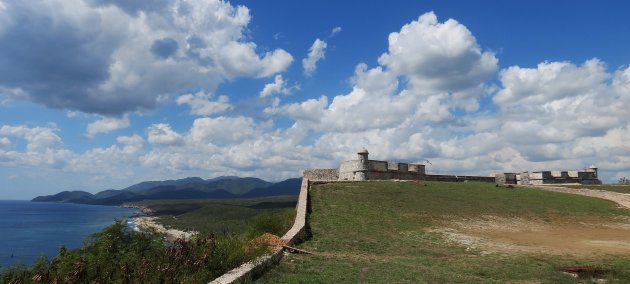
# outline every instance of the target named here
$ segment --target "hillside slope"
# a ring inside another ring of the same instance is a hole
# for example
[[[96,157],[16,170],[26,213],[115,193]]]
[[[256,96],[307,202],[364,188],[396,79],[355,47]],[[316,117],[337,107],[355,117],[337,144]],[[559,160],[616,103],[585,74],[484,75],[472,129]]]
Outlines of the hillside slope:
[[[338,183],[313,186],[310,193],[311,211],[309,216],[312,239],[298,246],[302,249],[313,252],[312,255],[292,254],[257,281],[261,283],[514,283],[576,283],[576,279],[557,270],[562,266],[589,266],[603,269],[591,276],[612,281],[630,278],[630,212],[609,201],[574,195],[523,188],[510,189],[482,183],[398,182]],[[590,276],[586,276],[585,283],[590,283]]]

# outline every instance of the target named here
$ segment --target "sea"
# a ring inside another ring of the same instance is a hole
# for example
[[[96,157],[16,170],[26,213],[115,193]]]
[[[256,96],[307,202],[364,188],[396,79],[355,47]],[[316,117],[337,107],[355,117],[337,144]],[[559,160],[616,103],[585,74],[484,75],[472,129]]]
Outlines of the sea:
[[[46,256],[49,260],[56,256],[61,244],[70,249],[79,248],[90,234],[97,232],[114,223],[116,219],[130,221],[134,213],[138,212],[138,209],[112,206],[89,205],[65,203],[48,203],[40,202],[0,200],[0,268],[12,266],[18,263],[31,266],[39,256]]]

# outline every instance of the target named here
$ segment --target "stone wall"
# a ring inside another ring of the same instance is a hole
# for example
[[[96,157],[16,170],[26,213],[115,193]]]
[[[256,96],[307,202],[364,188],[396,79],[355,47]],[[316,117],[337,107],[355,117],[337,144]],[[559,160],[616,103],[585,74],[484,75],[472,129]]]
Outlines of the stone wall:
[[[303,172],[303,179],[307,179],[313,181],[335,181],[339,180],[339,169],[308,169]]]
[[[226,273],[209,283],[213,284],[250,283],[254,279],[259,276],[267,270],[280,262],[283,256],[283,249],[281,248],[270,254],[265,255],[254,260],[246,263]],[[301,241],[307,237],[309,232],[307,231],[306,220],[308,196],[308,191],[311,181],[306,177],[309,175],[314,175],[318,177],[328,177],[324,173],[332,174],[332,169],[324,169],[322,170],[306,170],[303,175],[301,187],[296,208],[296,216],[292,228],[284,235],[281,238],[286,244],[291,245]]]
[[[597,177],[597,172],[585,170],[586,171],[540,171],[516,173],[505,173],[497,174],[495,179],[497,184],[508,184],[531,185],[558,184],[601,184],[601,181]]]
[[[357,172],[365,173],[365,179],[370,180],[385,180],[389,179],[410,180],[421,180],[424,178],[425,170],[425,166],[418,164],[412,164],[391,162],[374,160],[368,160],[368,166],[366,171],[361,169],[361,165],[359,160],[349,160],[341,163],[339,170],[339,180],[357,180]]]
[[[495,177],[487,176],[467,176],[447,175],[426,175],[426,176],[425,180],[430,181],[454,182],[476,181],[480,182],[484,182],[495,183]]]
[[[415,173],[408,172],[390,171],[384,172],[374,171],[367,171],[367,180],[419,180],[423,180],[425,176]]]

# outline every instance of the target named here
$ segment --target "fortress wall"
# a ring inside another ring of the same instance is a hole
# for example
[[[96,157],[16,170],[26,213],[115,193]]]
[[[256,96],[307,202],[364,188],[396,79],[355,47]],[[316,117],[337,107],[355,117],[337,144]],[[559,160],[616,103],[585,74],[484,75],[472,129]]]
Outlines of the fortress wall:
[[[388,180],[392,179],[401,180],[423,180],[425,175],[414,172],[405,172],[391,171],[387,172],[371,171],[367,171],[367,180]]]
[[[254,279],[272,267],[280,262],[283,256],[283,248],[279,249],[267,255],[262,256],[252,261],[246,263],[226,273],[210,282],[212,284],[250,283]],[[307,206],[308,198],[308,191],[309,187],[312,182],[307,178],[307,175],[331,174],[332,169],[325,169],[321,170],[305,170],[303,178],[296,208],[297,212],[293,226],[281,239],[290,245],[300,241],[308,235],[306,223]]]
[[[601,184],[601,182],[596,176],[596,172],[580,171],[538,171],[536,172],[525,172],[517,174],[517,184],[526,185],[562,184]],[[513,184],[511,180],[512,175],[516,175],[511,173],[496,174],[496,184]]]
[[[446,175],[426,175],[426,180],[429,181],[455,182],[474,181],[494,183],[496,182],[495,177],[477,176],[468,176]]]
[[[399,163],[392,162],[388,162],[388,165],[387,170],[390,171],[398,171],[400,170]]]
[[[368,160],[368,164],[367,171],[365,172],[367,180],[381,180],[388,179],[411,180],[418,180],[423,178],[425,173],[425,166],[417,164],[398,163],[392,162],[373,160]],[[355,172],[360,170],[360,160],[349,160],[341,163],[339,170],[339,180],[355,180],[356,177]]]
[[[338,169],[308,169],[303,172],[303,179],[308,179],[312,181],[335,181],[339,180],[340,176],[340,170]]]
[[[387,171],[388,169],[388,162],[382,161],[369,160],[368,162],[369,164],[368,168],[372,171]]]

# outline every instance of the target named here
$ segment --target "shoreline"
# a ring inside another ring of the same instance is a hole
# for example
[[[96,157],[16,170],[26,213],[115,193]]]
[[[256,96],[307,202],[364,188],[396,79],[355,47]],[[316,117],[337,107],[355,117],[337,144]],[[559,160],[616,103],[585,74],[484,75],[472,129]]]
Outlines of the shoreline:
[[[168,229],[158,222],[157,220],[159,217],[152,215],[156,212],[154,210],[148,207],[134,204],[123,204],[119,207],[132,208],[136,208],[140,210],[131,218],[134,225],[134,229],[141,231],[154,231],[162,235],[169,241],[174,241],[178,239],[190,240],[197,232],[194,231],[190,232],[174,229]]]
[[[178,239],[190,240],[197,232],[188,232],[180,230],[174,229],[167,229],[161,224],[157,222],[158,217],[152,216],[137,216],[133,217],[133,221],[139,231],[154,231],[160,234],[164,235],[165,238],[170,241],[174,241]]]

